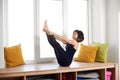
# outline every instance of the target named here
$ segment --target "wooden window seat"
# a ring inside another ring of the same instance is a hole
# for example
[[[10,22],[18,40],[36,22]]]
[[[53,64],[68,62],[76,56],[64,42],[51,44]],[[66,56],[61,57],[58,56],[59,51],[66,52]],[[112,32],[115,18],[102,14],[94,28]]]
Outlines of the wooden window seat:
[[[4,68],[0,69],[0,80],[32,80],[33,77],[39,77],[48,76],[46,77],[54,76],[54,79],[52,80],[63,80],[62,77],[63,75],[62,74],[66,73],[70,73],[74,75],[75,76],[74,80],[77,80],[77,77],[78,73],[82,73],[88,71],[97,71],[100,75],[100,80],[107,80],[106,77],[106,71],[108,71],[108,70],[112,72],[111,80],[118,80],[118,66],[117,64],[108,62],[109,63],[100,63],[94,62],[96,63],[90,63],[76,62],[72,62],[72,64],[68,67],[61,67],[56,63],[52,63],[36,64],[31,64],[23,65],[15,67],[9,68]]]

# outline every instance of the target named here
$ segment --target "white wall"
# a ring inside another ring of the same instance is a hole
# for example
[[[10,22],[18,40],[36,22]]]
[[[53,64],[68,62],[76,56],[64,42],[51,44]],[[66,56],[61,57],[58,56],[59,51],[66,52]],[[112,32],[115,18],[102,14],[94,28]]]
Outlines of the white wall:
[[[107,41],[110,45],[109,52],[108,56],[110,57],[108,57],[111,62],[112,61],[119,63],[119,43],[118,45],[119,41],[119,16],[120,8],[119,4],[120,4],[119,0],[107,0],[107,15],[106,13],[107,17],[106,15],[107,19],[107,32],[106,30],[107,34]]]
[[[119,6],[119,49],[120,47],[120,5]],[[118,54],[119,58],[119,66],[120,64],[120,48],[119,51],[119,56]],[[120,65],[119,67],[119,74],[120,72]],[[120,3],[120,1],[118,2]],[[119,75],[120,77],[120,74]]]
[[[106,15],[107,19],[107,43],[108,41],[110,45],[108,57],[108,60],[111,61],[118,63],[119,66],[120,64],[120,16],[119,18],[120,12],[120,0],[107,0],[107,5],[106,3],[107,7],[107,15],[106,13],[107,17]],[[119,73],[120,71],[120,65],[119,67]],[[119,75],[120,77],[120,74]]]
[[[91,0],[92,4],[91,2],[92,12],[91,16],[92,25],[91,23],[92,29],[92,41],[94,41],[105,42],[109,44],[108,60],[109,61],[118,63],[119,66],[120,62],[120,31],[119,33],[120,29],[120,0]],[[119,67],[119,72],[120,70],[120,65]]]
[[[4,66],[4,58],[3,45],[3,3],[2,5],[3,1],[4,0],[0,0],[0,68],[3,68]]]
[[[93,41],[102,42],[106,42],[106,1],[104,0],[91,0],[91,9],[92,7],[91,12],[91,23],[92,31],[91,29],[92,35],[92,43]]]

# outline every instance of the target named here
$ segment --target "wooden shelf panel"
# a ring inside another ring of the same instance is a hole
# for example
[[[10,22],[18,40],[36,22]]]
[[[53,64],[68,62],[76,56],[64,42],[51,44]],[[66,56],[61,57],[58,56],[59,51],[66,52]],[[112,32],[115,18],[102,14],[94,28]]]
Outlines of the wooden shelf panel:
[[[36,73],[41,74],[39,73],[44,74],[45,72],[45,74],[49,73],[47,74],[52,73],[58,73],[65,72],[80,71],[88,70],[99,69],[110,68],[114,68],[115,66],[115,64],[113,63],[87,63],[77,62],[73,62],[70,67],[61,67],[56,63],[52,63],[42,64],[38,64],[24,65],[16,67],[10,68],[0,69],[0,77],[1,77],[6,74],[10,74],[10,73],[18,75],[18,74],[21,75],[28,75],[34,73],[35,74]]]
[[[0,69],[0,80],[4,78],[7,80],[13,79],[9,77],[16,77],[12,80],[16,79],[15,80],[20,78],[22,80],[26,80],[27,77],[31,76],[42,75],[46,75],[53,74],[57,76],[58,76],[60,77],[56,80],[62,80],[61,75],[62,77],[62,73],[75,73],[73,74],[77,76],[76,73],[79,72],[86,71],[95,70],[99,71],[100,74],[102,78],[101,79],[101,80],[105,80],[105,70],[108,69],[106,70],[110,70],[114,73],[116,74],[112,77],[114,78],[112,80],[116,80],[115,79],[117,80],[117,79],[113,77],[115,76],[116,77],[115,75],[117,75],[117,71],[116,73],[117,70],[114,68],[116,68],[116,64],[114,63],[96,63],[98,62],[92,63],[88,63],[78,62],[74,62],[70,65],[72,66],[66,67],[60,67],[57,63],[53,63],[39,64],[34,64],[24,65],[16,67],[10,68]],[[23,76],[24,77],[19,77],[19,76]],[[10,79],[5,78],[7,77]]]

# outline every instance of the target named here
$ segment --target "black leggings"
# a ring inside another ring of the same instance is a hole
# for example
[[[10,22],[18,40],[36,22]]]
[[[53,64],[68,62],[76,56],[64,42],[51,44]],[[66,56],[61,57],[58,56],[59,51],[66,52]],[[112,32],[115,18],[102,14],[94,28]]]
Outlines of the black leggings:
[[[62,66],[69,66],[70,65],[72,61],[69,56],[70,55],[66,54],[66,52],[56,40],[53,35],[47,35],[48,41],[50,44],[54,49],[55,54],[59,65]]]

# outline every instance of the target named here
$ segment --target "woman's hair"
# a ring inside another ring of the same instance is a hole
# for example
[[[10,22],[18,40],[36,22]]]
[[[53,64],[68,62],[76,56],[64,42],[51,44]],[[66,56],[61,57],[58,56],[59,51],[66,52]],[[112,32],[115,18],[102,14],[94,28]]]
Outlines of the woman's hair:
[[[77,32],[78,36],[77,40],[75,41],[80,42],[84,40],[84,35],[82,31],[78,30],[74,30],[74,32]]]

